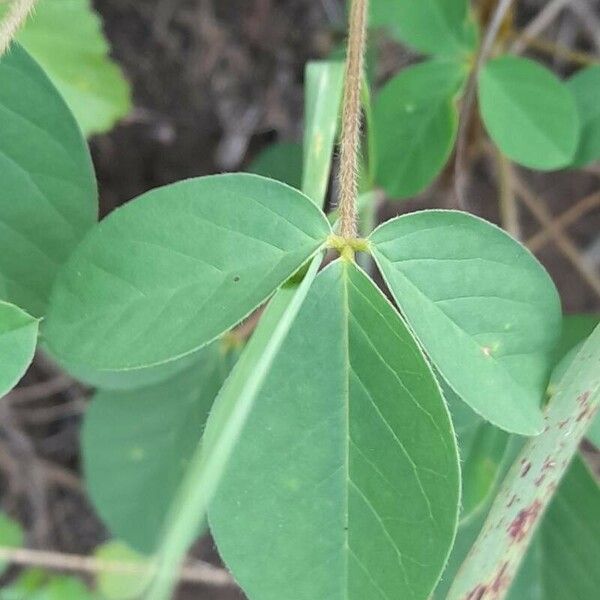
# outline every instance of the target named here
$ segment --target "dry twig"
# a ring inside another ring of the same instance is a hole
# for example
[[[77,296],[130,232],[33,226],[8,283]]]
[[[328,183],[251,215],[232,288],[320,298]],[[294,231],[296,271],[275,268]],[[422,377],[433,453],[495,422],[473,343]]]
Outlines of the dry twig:
[[[555,220],[543,202],[529,188],[520,178],[515,176],[513,183],[518,196],[542,225],[548,230],[549,234],[555,242],[557,247],[566,258],[568,258],[578,271],[582,277],[600,298],[600,277],[584,258],[570,238],[561,228],[556,226]]]
[[[135,562],[105,561],[94,557],[18,548],[0,547],[0,560],[9,562],[17,565],[38,567],[55,570],[97,574],[102,573],[111,573],[127,575],[149,575],[152,570],[152,565]],[[191,583],[199,583],[218,587],[235,586],[235,582],[226,570],[205,562],[195,561],[194,564],[182,567],[179,581]]]

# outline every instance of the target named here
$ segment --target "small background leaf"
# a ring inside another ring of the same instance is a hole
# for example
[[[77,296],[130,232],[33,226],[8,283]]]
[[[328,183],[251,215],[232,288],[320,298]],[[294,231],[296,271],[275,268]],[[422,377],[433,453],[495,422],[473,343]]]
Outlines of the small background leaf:
[[[592,66],[579,71],[568,80],[567,85],[574,97],[579,117],[580,129],[580,137],[578,147],[571,165],[575,167],[585,166],[600,159],[600,104],[598,100],[600,93],[600,66]]]
[[[306,196],[284,184],[249,174],[227,174],[187,180],[149,192],[112,213],[94,229],[74,253],[58,278],[44,330],[48,347],[60,362],[106,370],[127,370],[168,362],[194,352],[231,328],[256,308],[322,246],[330,230],[324,215]]]
[[[373,254],[391,291],[412,329],[446,382],[476,412],[492,423],[508,431],[531,435],[543,428],[540,406],[550,367],[549,356],[560,330],[561,313],[559,296],[549,276],[534,256],[503,231],[487,222],[467,214],[453,211],[423,211],[398,218],[383,224],[372,234]]]
[[[142,598],[145,589],[148,583],[148,578],[139,573],[131,574],[126,574],[107,571],[100,571],[96,579],[98,590],[104,600],[134,600]],[[147,558],[135,551],[126,544],[119,540],[113,540],[97,548],[94,554],[97,559],[111,563],[126,563],[131,564],[147,562]]]
[[[131,108],[130,89],[120,69],[109,57],[109,48],[103,34],[100,19],[92,7],[90,0],[40,0],[26,24],[16,38],[42,66],[70,107],[86,135],[108,131],[116,121],[128,113]],[[8,7],[0,5],[0,20]]]
[[[209,505],[219,485],[231,455],[245,426],[256,399],[312,284],[323,257],[321,253],[313,258],[305,274],[292,280],[280,288],[268,304],[256,328],[235,367],[222,388],[214,404],[202,445],[197,448],[186,471],[185,478],[171,506],[164,535],[157,553],[158,571],[148,591],[148,600],[168,600],[175,585],[177,569],[195,538],[194,532],[204,523]]]
[[[36,349],[39,322],[16,306],[0,301],[0,399],[15,386],[25,373],[33,358]]]
[[[198,446],[210,408],[229,370],[228,361],[219,342],[202,350],[188,369],[161,383],[129,391],[101,391],[97,392],[85,416],[82,434],[84,468],[88,490],[95,507],[114,535],[139,551],[149,554],[155,550],[164,526],[165,518],[175,493],[179,487],[191,456]]]
[[[572,93],[552,72],[532,60],[513,56],[504,56],[488,62],[482,70],[479,81],[479,98],[481,112],[488,132],[501,151],[514,161],[531,168],[543,170],[557,169],[571,164],[579,142],[579,118]]]
[[[96,220],[97,209],[96,190],[92,164],[86,144],[73,117],[62,99],[42,70],[21,47],[14,45],[0,60],[0,231],[0,298],[15,303],[36,317],[44,314],[51,286],[59,268]]]
[[[371,0],[370,15],[370,26],[375,27],[385,27],[399,40],[426,54],[439,54],[445,56],[465,56],[474,50],[477,37],[476,27],[468,11],[469,0]]]
[[[0,546],[8,548],[18,548],[22,546],[24,541],[24,533],[19,523],[10,519],[4,514],[0,512]],[[0,577],[4,573],[8,566],[6,562],[0,560]]]
[[[300,190],[302,182],[302,168],[303,154],[302,145],[297,143],[283,142],[279,142],[271,145],[265,148],[254,160],[249,166],[247,170],[252,173],[280,181]]]
[[[373,120],[376,155],[376,179],[391,197],[402,198],[412,196],[424,190],[438,174],[448,159],[455,139],[458,125],[458,111],[456,103],[456,95],[467,74],[463,65],[438,61],[428,61],[405,69],[393,78],[381,91],[374,105]]]

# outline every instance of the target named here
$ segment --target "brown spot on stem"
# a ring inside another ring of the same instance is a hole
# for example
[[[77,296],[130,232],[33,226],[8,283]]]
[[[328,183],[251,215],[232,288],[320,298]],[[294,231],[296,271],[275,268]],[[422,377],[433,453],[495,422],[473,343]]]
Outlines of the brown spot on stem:
[[[521,510],[515,518],[510,524],[507,529],[508,533],[515,542],[520,542],[524,540],[535,523],[540,514],[543,506],[539,500],[535,500],[528,508]]]
[[[523,464],[523,466],[520,477],[524,477],[527,475],[531,468],[531,462],[527,461],[526,460]]]
[[[585,404],[588,400],[591,392],[587,391],[583,393],[577,398],[577,402],[581,405]]]
[[[505,562],[500,569],[497,574],[491,585],[491,593],[497,594],[506,589],[510,586],[510,579],[507,575],[506,572],[508,568],[508,562]]]
[[[465,598],[465,600],[482,600],[483,597],[487,590],[487,586],[479,585],[469,593]]]

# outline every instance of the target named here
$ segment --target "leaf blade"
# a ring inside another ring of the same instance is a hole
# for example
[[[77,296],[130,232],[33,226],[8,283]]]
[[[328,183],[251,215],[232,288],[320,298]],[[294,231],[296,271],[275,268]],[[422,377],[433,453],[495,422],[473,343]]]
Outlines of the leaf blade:
[[[157,553],[158,568],[148,591],[148,600],[168,600],[175,585],[176,570],[194,539],[194,534],[205,518],[208,507],[221,480],[226,466],[260,390],[313,282],[322,259],[322,255],[316,255],[312,260],[302,280],[289,283],[280,288],[268,305],[254,333],[218,397],[211,414],[212,427],[205,432],[203,446],[198,448],[193,456],[184,481],[172,506],[163,539]]]
[[[376,99],[373,112],[373,120],[376,155],[376,178],[392,198],[406,198],[417,194],[424,190],[439,173],[448,159],[453,147],[458,127],[458,110],[455,99],[460,86],[467,74],[463,65],[431,60],[404,69],[385,86]]]
[[[579,144],[573,160],[570,166],[577,167],[585,166],[600,158],[600,111],[596,100],[600,91],[600,66],[592,66],[579,71],[567,81],[567,85],[574,97],[579,116],[580,130]]]
[[[301,193],[281,183],[248,174],[212,176],[184,181],[148,193],[112,213],[79,246],[57,279],[44,332],[49,349],[59,360],[103,370],[127,370],[164,363],[192,353],[219,336],[251,313],[280,285],[319,250],[331,230],[322,212]]]
[[[373,0],[371,4],[370,19],[371,26],[388,28],[401,41],[426,54],[437,54],[464,57],[474,50],[477,37],[474,24],[468,12],[468,2],[464,0],[423,0],[416,2],[409,0]]]
[[[548,355],[555,342],[561,319],[559,297],[547,273],[530,253],[501,230],[482,220],[465,213],[450,211],[424,211],[397,218],[382,225],[370,236],[373,254],[386,282],[413,330],[438,370],[453,390],[478,413],[498,427],[527,435],[539,432],[542,427],[540,404],[545,388],[549,366]],[[498,402],[498,398],[508,399],[506,404]]]
[[[150,554],[156,549],[172,499],[179,487],[190,459],[199,443],[212,404],[227,374],[228,366],[219,341],[201,351],[192,364],[182,372],[160,383],[127,391],[99,390],[85,414],[81,437],[84,471],[89,495],[98,513],[114,535],[141,553]]]
[[[42,316],[45,312],[51,286],[58,270],[84,235],[95,224],[97,211],[96,187],[91,160],[85,141],[66,105],[42,70],[22,48],[15,45],[0,60],[0,177],[3,181],[0,201],[0,298],[17,304],[35,316]]]
[[[26,372],[34,356],[37,340],[39,321],[12,304],[0,301],[0,399],[14,387]]]
[[[483,120],[490,135],[503,153],[520,164],[534,169],[551,170],[566,166],[571,163],[577,147],[579,135],[579,120],[573,96],[568,89],[553,73],[529,59],[505,56],[488,62],[482,70],[479,81],[479,98]]]
[[[103,35],[99,16],[94,11],[89,0],[41,0],[36,5],[36,9],[16,38],[41,65],[56,86],[75,115],[79,124],[86,135],[107,131],[131,109],[130,89],[119,67],[110,59],[108,45]],[[70,35],[64,36],[64,23],[69,23]],[[0,7],[0,19],[5,9]]]
[[[295,597],[312,599],[389,598],[414,594],[414,598],[427,598],[444,563],[456,526],[459,490],[457,457],[449,418],[437,384],[418,348],[391,306],[365,275],[352,265],[337,262],[327,267],[317,278],[257,400],[210,509],[211,528],[225,560],[250,597],[263,600],[280,597],[281,586],[293,582]],[[426,438],[427,451],[414,440]],[[445,474],[441,480],[436,473],[438,469]],[[269,552],[255,551],[268,546]]]

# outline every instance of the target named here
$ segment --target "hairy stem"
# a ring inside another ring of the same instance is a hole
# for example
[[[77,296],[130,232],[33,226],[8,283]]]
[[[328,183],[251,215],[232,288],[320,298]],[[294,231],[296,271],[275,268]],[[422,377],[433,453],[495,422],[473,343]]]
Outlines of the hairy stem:
[[[355,238],[357,234],[358,167],[361,126],[361,90],[367,26],[368,0],[352,0],[348,44],[342,120],[342,130],[340,150],[340,173],[339,177],[340,189],[339,195],[340,233],[343,238]]]
[[[0,24],[0,57],[5,53],[14,38],[36,4],[37,0],[14,0],[9,9],[5,17]]]

